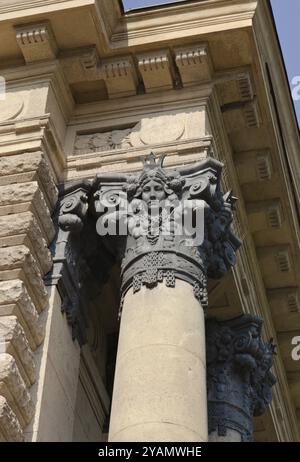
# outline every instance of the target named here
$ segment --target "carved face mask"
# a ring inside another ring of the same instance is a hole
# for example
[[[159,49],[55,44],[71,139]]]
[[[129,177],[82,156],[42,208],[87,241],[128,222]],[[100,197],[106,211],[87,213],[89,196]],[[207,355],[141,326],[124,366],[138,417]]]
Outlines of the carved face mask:
[[[153,180],[151,180],[145,184],[143,188],[142,196],[142,200],[146,202],[147,203],[149,203],[153,201],[161,201],[165,199],[166,199],[166,193],[163,186],[160,182]]]

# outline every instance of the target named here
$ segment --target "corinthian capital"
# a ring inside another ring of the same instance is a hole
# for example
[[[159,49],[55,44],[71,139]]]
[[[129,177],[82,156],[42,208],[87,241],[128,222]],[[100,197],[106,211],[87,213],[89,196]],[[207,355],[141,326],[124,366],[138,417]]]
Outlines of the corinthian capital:
[[[263,414],[272,398],[272,387],[276,381],[271,371],[275,346],[271,342],[264,342],[261,337],[262,319],[251,315],[243,315],[237,318],[222,323],[215,320],[207,320],[206,327],[207,371],[208,401],[209,433],[218,432],[218,436],[226,436],[228,430],[233,430],[240,433],[242,441],[252,441],[252,422],[253,416],[258,416]]]
[[[98,176],[94,183],[94,208],[99,218],[97,227],[99,234],[114,234],[123,236],[122,261],[121,268],[123,296],[132,286],[134,292],[139,291],[143,284],[150,288],[163,281],[168,287],[174,287],[177,279],[185,280],[194,287],[194,294],[203,305],[207,305],[207,277],[218,278],[224,275],[235,262],[235,253],[241,243],[231,230],[235,200],[231,192],[224,195],[221,190],[221,173],[223,165],[214,159],[209,158],[192,166],[171,170],[163,167],[164,155],[158,158],[152,153],[145,159],[142,172],[136,175]]]

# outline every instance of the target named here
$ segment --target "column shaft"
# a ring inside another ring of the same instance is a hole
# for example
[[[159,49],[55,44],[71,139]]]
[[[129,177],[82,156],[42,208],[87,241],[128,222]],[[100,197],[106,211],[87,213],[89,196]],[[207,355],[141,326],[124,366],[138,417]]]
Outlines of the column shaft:
[[[119,341],[111,416],[109,440],[113,442],[138,441],[182,442],[187,441],[207,441],[207,408],[206,385],[204,315],[200,303],[195,299],[192,286],[185,282],[178,280],[175,288],[168,288],[162,283],[150,290],[144,286],[138,293],[134,294],[131,288],[127,293],[124,300]]]

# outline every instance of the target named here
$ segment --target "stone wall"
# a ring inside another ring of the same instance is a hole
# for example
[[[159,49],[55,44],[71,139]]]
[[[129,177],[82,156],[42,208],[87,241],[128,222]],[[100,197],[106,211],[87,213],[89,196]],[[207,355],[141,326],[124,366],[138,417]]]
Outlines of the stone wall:
[[[33,417],[35,410],[34,403],[30,391],[37,378],[37,371],[35,353],[44,340],[44,323],[41,319],[42,314],[48,305],[48,294],[42,278],[51,269],[52,261],[48,247],[54,236],[54,226],[50,216],[57,199],[57,191],[47,162],[40,151],[10,155],[1,152],[0,163],[0,441],[24,441],[24,430]]]

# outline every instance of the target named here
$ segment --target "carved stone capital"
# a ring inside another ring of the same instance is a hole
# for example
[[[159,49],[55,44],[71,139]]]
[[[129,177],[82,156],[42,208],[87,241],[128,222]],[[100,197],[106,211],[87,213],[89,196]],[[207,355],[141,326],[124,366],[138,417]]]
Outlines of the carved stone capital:
[[[228,430],[234,430],[240,433],[242,441],[252,441],[252,422],[253,416],[258,416],[263,414],[272,398],[272,386],[277,382],[271,371],[275,347],[271,342],[264,342],[261,337],[262,319],[251,315],[243,315],[232,320],[221,322],[212,319],[206,321],[207,376],[208,400],[208,411],[209,433],[218,432],[218,436],[226,436]]]
[[[207,305],[207,277],[218,278],[224,275],[235,262],[235,253],[241,242],[235,237],[230,228],[235,199],[230,192],[223,195],[220,186],[222,163],[210,158],[198,164],[173,171],[163,168],[163,157],[157,158],[152,154],[145,159],[143,171],[137,175],[98,176],[94,183],[94,206],[101,232],[117,236],[120,247],[122,287],[122,296],[132,287],[134,292],[139,291],[143,284],[151,289],[160,282],[165,282],[167,286],[174,287],[177,279],[187,281],[193,286],[195,295],[203,306]]]
[[[134,293],[140,290],[143,285],[151,289],[161,282],[165,283],[167,287],[175,287],[177,278],[192,285],[195,296],[203,307],[207,306],[207,278],[221,278],[235,263],[235,253],[241,243],[231,230],[235,200],[231,192],[224,195],[221,190],[221,174],[223,165],[215,159],[209,158],[199,163],[176,170],[164,169],[163,164],[164,156],[158,157],[151,153],[144,161],[144,167],[140,173],[132,175],[127,174],[99,175],[91,182],[69,184],[62,192],[57,215],[59,229],[53,248],[54,269],[49,277],[50,284],[59,284],[65,309],[72,325],[78,327],[83,280],[91,279],[92,272],[100,274],[102,279],[107,277],[104,268],[108,268],[112,262],[103,265],[101,246],[110,248],[110,255],[119,260],[121,268],[121,304],[128,290],[132,288]]]
[[[78,232],[82,229],[83,225],[83,221],[87,212],[88,208],[88,194],[90,186],[88,182],[78,185],[77,184],[71,185],[64,191],[59,206],[59,215],[58,219],[60,228],[64,231]]]

